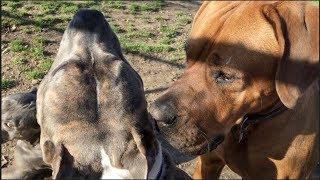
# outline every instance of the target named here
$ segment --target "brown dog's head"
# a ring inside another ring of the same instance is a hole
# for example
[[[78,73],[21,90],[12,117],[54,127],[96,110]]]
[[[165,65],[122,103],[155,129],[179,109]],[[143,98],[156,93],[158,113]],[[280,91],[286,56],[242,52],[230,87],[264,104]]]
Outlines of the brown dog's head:
[[[205,2],[200,8],[194,19],[192,29],[186,44],[187,67],[183,75],[159,98],[152,105],[151,112],[157,123],[161,132],[174,147],[184,152],[194,154],[201,154],[213,149],[223,140],[223,136],[227,133],[237,120],[242,118],[246,114],[266,112],[280,100],[285,105],[290,108],[294,107],[297,100],[316,77],[318,73],[319,49],[319,31],[318,6],[313,4],[285,2],[281,3],[261,2]]]

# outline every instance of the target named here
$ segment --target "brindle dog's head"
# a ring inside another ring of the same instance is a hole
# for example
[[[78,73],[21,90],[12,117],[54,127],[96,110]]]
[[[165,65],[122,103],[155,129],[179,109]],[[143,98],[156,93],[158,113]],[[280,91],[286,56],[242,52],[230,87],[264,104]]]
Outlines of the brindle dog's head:
[[[102,13],[94,10],[79,10],[72,19],[64,33],[57,56],[50,70],[41,83],[37,95],[37,119],[41,129],[40,145],[43,152],[44,161],[53,167],[53,178],[81,177],[100,178],[103,171],[101,155],[108,156],[112,167],[129,171],[131,178],[145,178],[149,169],[153,164],[157,151],[157,144],[153,133],[153,129],[148,117],[142,82],[140,77],[123,57],[118,39],[106,21]]]
[[[34,89],[27,93],[18,93],[10,95],[2,99],[1,108],[1,132],[2,130],[1,137],[2,144],[9,140],[16,139],[26,140],[32,143],[38,140],[40,136],[40,128],[37,123],[36,116],[36,89]]]
[[[151,113],[156,120],[161,132],[174,147],[187,153],[198,154],[205,153],[207,149],[213,150],[232,126],[246,114],[265,112],[281,100],[283,104],[290,108],[294,107],[297,100],[305,90],[317,76],[319,68],[319,18],[313,18],[319,16],[319,6],[303,2],[295,3],[285,2],[281,3],[267,2],[204,2],[195,16],[191,32],[186,44],[187,66],[183,75],[159,98],[155,101],[151,108]]]

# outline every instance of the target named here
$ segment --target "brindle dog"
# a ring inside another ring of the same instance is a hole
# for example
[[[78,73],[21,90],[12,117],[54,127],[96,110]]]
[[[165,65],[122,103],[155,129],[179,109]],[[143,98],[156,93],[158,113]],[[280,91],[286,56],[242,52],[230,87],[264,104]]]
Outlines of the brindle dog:
[[[53,178],[64,178],[79,177],[96,179],[102,177],[140,178],[172,178],[181,177],[188,178],[182,171],[175,168],[170,160],[169,156],[162,150],[160,145],[154,136],[153,127],[148,118],[147,106],[145,98],[142,80],[123,56],[118,39],[106,21],[102,13],[94,10],[79,10],[72,19],[64,33],[57,56],[51,68],[40,84],[37,96],[37,120],[41,128],[40,144],[44,161],[52,167],[53,173]]]

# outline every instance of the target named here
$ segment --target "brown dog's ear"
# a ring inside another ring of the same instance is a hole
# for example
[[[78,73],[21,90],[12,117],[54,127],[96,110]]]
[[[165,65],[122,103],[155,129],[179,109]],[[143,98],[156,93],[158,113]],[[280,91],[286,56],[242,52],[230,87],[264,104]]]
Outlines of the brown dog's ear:
[[[52,178],[55,179],[71,178],[74,174],[73,164],[74,162],[73,158],[66,148],[65,148],[63,144],[59,144],[55,146],[52,141],[46,140],[43,146],[43,157],[44,161],[52,166],[52,170],[53,170],[52,174]]]
[[[282,48],[282,57],[279,63],[275,79],[276,86],[276,90],[283,104],[289,108],[293,108],[299,98],[313,81],[318,77],[319,67],[319,5],[306,2],[281,2],[270,5],[263,6],[263,13],[268,21],[272,24],[280,47]]]

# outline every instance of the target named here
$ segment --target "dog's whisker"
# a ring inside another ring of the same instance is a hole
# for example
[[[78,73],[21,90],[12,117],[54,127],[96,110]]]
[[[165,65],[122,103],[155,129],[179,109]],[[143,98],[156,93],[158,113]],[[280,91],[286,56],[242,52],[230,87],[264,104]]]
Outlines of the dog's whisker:
[[[226,63],[227,64],[229,64],[231,62],[232,56],[230,57],[229,58]]]
[[[204,131],[202,131],[199,127],[198,129],[199,131],[201,136],[206,140],[207,144],[207,152],[210,152],[210,144],[209,139]]]

